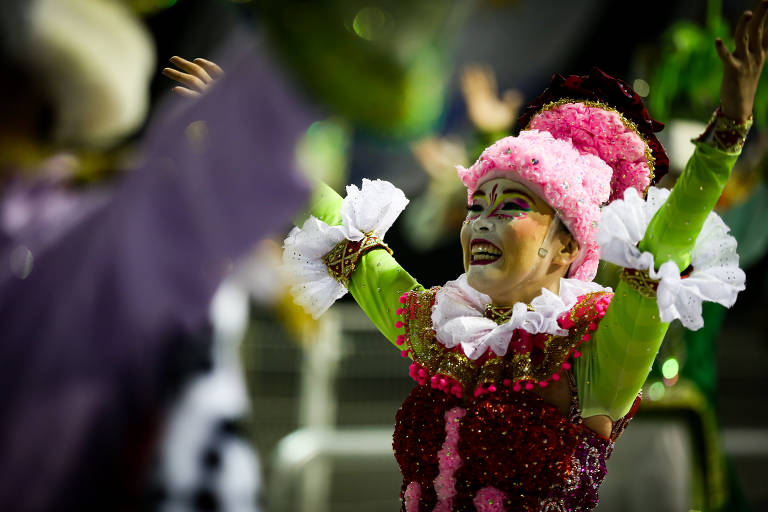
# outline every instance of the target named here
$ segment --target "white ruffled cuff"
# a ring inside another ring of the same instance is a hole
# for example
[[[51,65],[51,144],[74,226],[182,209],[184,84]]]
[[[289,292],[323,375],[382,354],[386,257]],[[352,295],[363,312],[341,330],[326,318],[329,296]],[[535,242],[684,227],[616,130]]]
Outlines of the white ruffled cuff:
[[[650,187],[645,201],[640,197],[635,189],[629,187],[625,192],[623,200],[617,200],[604,207],[597,239],[600,245],[602,259],[626,268],[647,271],[651,278],[659,281],[656,296],[661,320],[667,323],[678,318],[686,328],[697,330],[703,326],[702,301],[716,302],[727,307],[733,306],[739,291],[744,290],[745,274],[738,266],[738,255],[736,251],[736,241],[729,233],[729,228],[715,212],[709,214],[695,243],[691,256],[692,271],[685,279],[680,276],[681,271],[674,261],[666,261],[656,272],[653,253],[640,251],[638,246],[652,218],[670,194],[669,190]]]
[[[290,290],[296,303],[300,305],[316,319],[337,300],[346,294],[347,290],[340,282],[330,275],[323,259],[336,245],[344,240],[359,241],[370,235],[382,239],[409,201],[402,191],[387,181],[363,179],[361,189],[353,185],[347,186],[347,195],[342,202],[341,209],[342,225],[331,226],[311,215],[301,228],[294,228],[284,241],[283,264],[289,279]]]

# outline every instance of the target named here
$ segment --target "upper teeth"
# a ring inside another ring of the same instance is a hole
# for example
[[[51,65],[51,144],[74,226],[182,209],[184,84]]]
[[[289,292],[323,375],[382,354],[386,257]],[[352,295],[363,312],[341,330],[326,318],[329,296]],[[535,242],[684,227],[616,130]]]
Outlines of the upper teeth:
[[[472,245],[471,254],[472,252],[473,257],[481,256],[486,256],[488,255],[494,257],[501,255],[501,251],[493,245],[485,243],[476,243]]]

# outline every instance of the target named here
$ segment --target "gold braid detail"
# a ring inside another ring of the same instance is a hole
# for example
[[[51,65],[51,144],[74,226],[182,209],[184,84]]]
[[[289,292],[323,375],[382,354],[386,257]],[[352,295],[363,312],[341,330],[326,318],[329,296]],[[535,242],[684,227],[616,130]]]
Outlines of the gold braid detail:
[[[339,243],[330,251],[322,257],[322,261],[326,264],[329,274],[335,279],[348,288],[350,279],[360,258],[364,253],[377,248],[381,248],[392,254],[391,249],[381,240],[371,234],[367,234],[361,241],[351,241],[346,239]]]
[[[733,120],[723,115],[719,107],[713,114],[703,133],[695,140],[698,142],[709,143],[719,150],[729,153],[736,153],[740,152],[746,139],[747,134],[753,123],[753,115],[743,122]]]
[[[637,292],[644,297],[652,299],[656,297],[657,290],[659,281],[651,278],[649,275],[648,271],[625,268],[620,272],[620,279],[624,281],[632,287]]]

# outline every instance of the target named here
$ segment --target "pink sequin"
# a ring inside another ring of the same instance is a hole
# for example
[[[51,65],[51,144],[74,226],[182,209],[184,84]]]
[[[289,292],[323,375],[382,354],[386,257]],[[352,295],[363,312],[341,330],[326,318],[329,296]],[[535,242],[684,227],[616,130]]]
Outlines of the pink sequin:
[[[478,512],[503,512],[505,509],[503,503],[506,496],[503,492],[491,486],[487,486],[480,489],[473,500],[473,504]]]
[[[433,512],[451,512],[453,498],[456,494],[455,485],[455,473],[462,463],[458,450],[460,419],[466,414],[466,410],[460,407],[454,407],[445,413],[445,421],[446,439],[438,453],[439,467],[439,473],[434,482],[434,487],[438,500]]]
[[[405,508],[406,512],[419,512],[419,500],[421,496],[421,487],[418,482],[412,481],[407,487],[404,496]]]

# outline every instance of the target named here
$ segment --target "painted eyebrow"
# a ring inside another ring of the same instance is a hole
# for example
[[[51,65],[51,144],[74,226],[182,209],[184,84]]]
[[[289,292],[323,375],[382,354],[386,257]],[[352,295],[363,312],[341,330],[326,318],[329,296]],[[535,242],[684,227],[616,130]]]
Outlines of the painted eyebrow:
[[[521,190],[517,189],[506,189],[502,192],[505,194],[510,193],[515,193],[520,194],[526,197],[529,197],[528,194]]]
[[[481,198],[487,201],[488,201],[486,194],[482,191],[478,190],[479,191],[474,192],[472,196],[472,199],[479,198]]]
[[[533,200],[529,195],[522,191],[517,189],[505,189],[502,194],[518,194],[526,198],[532,205],[535,204]]]

